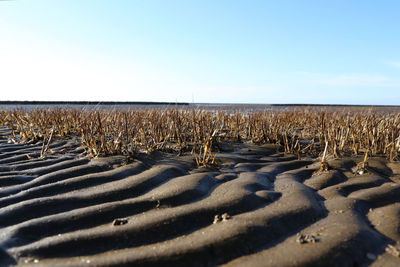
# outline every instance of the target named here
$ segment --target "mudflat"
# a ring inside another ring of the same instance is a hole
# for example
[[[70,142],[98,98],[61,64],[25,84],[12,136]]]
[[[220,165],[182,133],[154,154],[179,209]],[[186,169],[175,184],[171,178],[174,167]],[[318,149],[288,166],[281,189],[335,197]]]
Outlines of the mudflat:
[[[179,156],[158,152],[152,155],[129,160],[122,156],[115,156],[91,158],[86,155],[78,140],[54,140],[46,157],[40,158],[41,144],[10,144],[4,137],[0,142],[0,265],[45,266],[145,266],[149,265],[198,266],[228,265],[235,266],[400,266],[400,164],[381,157],[370,157],[367,170],[360,175],[356,166],[363,160],[361,156],[327,160],[330,169],[321,173],[319,160],[312,158],[298,158],[279,151],[276,145],[231,144],[228,148],[217,153],[217,165],[209,168],[198,167],[192,155],[186,154]],[[9,130],[3,127],[0,132],[3,137],[9,135]]]

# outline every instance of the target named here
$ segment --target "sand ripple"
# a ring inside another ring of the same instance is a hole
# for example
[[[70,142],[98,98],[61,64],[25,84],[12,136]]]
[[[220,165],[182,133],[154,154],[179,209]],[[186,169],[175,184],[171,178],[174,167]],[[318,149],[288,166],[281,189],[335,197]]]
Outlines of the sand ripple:
[[[311,159],[297,160],[277,152],[274,146],[239,145],[234,152],[218,153],[219,167],[210,169],[197,168],[191,156],[160,156],[127,162],[124,157],[90,159],[84,156],[78,142],[71,140],[55,140],[51,147],[54,153],[40,160],[41,145],[8,144],[6,139],[0,139],[0,265],[75,266],[189,265],[195,266],[214,265],[265,266],[358,266],[371,265],[400,266],[400,259],[396,253],[400,247],[400,199],[399,166],[380,158],[370,159],[370,170],[362,175],[355,174],[354,170],[360,158],[333,160],[328,163],[334,167],[327,172],[317,173],[318,163]],[[0,134],[5,137],[8,133],[2,128]]]

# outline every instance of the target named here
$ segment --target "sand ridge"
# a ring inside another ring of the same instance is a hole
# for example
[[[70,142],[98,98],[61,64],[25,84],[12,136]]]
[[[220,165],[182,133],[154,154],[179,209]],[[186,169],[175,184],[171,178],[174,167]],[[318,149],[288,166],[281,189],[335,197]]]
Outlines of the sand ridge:
[[[151,265],[206,266],[224,265],[239,266],[399,266],[400,260],[396,253],[400,248],[400,199],[399,166],[382,158],[370,158],[368,171],[362,175],[355,173],[355,167],[363,158],[332,159],[328,162],[331,167],[330,171],[318,173],[319,163],[310,157],[299,160],[294,156],[282,154],[275,145],[230,145],[231,149],[217,153],[218,165],[212,168],[198,168],[191,155],[177,156],[159,153],[151,157],[141,157],[131,162],[120,156],[89,159],[77,140],[54,140],[51,146],[52,151],[42,160],[40,156],[41,144],[13,144],[2,138],[0,144],[0,265],[43,266],[143,266]],[[0,136],[10,135],[6,128],[1,128]]]

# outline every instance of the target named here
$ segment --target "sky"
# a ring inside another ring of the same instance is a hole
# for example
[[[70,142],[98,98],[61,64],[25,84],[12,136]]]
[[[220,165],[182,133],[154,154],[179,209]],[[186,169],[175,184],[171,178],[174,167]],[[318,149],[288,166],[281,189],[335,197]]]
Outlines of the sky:
[[[111,101],[156,101],[210,103],[282,103],[400,105],[400,1],[396,0],[303,0],[270,0],[204,0],[200,1],[180,0],[140,0],[16,0],[0,2],[0,100]]]

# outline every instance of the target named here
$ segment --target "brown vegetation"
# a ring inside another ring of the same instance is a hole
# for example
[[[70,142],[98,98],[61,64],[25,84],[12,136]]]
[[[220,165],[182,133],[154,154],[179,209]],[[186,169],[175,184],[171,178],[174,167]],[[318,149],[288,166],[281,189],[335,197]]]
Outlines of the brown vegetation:
[[[215,164],[215,147],[222,142],[276,143],[280,145],[285,152],[296,154],[300,159],[303,154],[319,155],[317,153],[325,152],[321,160],[323,167],[327,153],[339,158],[343,154],[352,154],[369,153],[365,158],[363,167],[366,167],[367,156],[384,155],[392,161],[397,160],[400,147],[400,113],[377,112],[370,110],[343,110],[339,111],[308,109],[289,111],[253,111],[245,112],[221,110],[210,110],[185,108],[177,109],[173,108],[157,109],[152,108],[107,110],[93,110],[69,108],[41,108],[32,110],[17,109],[12,111],[4,110],[0,112],[0,124],[10,128],[12,135],[12,142],[48,142],[51,135],[66,138],[73,136],[81,138],[81,142],[91,156],[120,154],[132,156],[139,151],[149,153],[156,150],[181,153],[191,150],[199,165]]]

